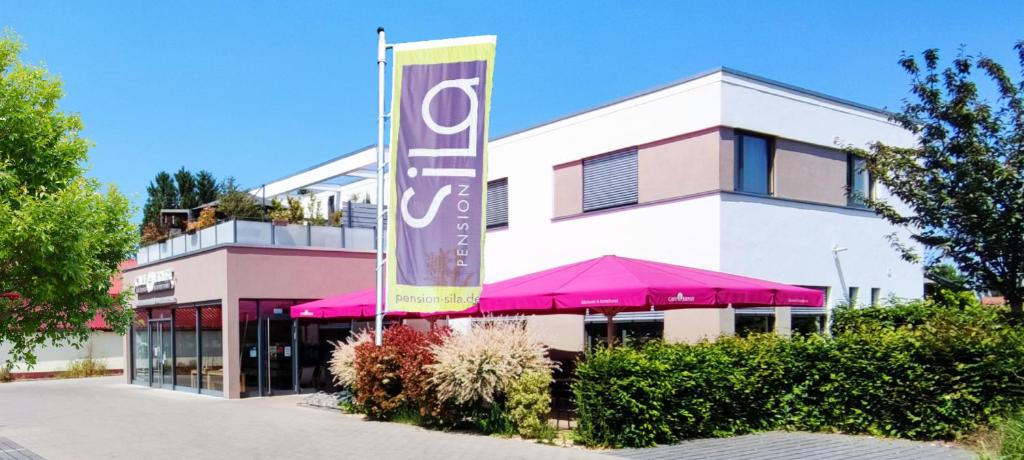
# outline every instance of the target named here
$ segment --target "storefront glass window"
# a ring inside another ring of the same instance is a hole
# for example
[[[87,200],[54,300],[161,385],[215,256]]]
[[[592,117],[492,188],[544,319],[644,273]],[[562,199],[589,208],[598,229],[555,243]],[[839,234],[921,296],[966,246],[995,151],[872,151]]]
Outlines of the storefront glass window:
[[[150,354],[149,341],[149,335],[147,323],[147,312],[144,308],[136,311],[136,317],[132,324],[132,354],[133,360],[134,380],[138,383],[149,384],[149,358]]]
[[[198,388],[198,356],[196,346],[196,308],[179,308],[174,311],[175,347],[175,385],[181,387]]]
[[[200,336],[202,360],[202,379],[200,383],[202,389],[223,392],[223,372],[222,311],[220,306],[206,306],[200,308],[201,322],[201,332]]]
[[[791,322],[792,335],[806,335],[819,334],[824,332],[825,315],[793,315]]]
[[[735,332],[738,337],[745,337],[754,333],[770,333],[775,331],[775,318],[774,314],[737,314],[735,317]]]
[[[633,322],[615,322],[614,326],[617,343],[623,343],[627,345],[642,345],[651,340],[662,339],[664,328],[664,321],[635,321]],[[585,325],[587,345],[592,348],[596,346],[605,346],[607,342],[607,322],[592,322]]]

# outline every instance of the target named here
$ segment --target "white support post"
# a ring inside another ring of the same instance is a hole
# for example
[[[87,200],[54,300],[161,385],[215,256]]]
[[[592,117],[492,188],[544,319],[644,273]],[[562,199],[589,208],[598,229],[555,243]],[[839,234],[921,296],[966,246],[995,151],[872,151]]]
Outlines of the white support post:
[[[385,85],[386,47],[385,32],[382,26],[377,29],[378,37],[377,61],[378,73],[378,96],[377,159],[377,197],[376,246],[376,294],[375,317],[375,344],[379,347],[382,343],[382,334],[384,310],[383,290],[384,286],[384,218],[385,170],[384,137],[385,115]]]

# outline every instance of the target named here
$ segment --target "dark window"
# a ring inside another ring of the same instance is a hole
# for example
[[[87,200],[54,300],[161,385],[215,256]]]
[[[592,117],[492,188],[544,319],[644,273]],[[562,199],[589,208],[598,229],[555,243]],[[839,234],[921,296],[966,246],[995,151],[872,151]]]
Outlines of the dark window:
[[[735,190],[744,192],[768,195],[772,192],[770,188],[773,156],[771,139],[765,137],[742,133],[737,133],[736,140],[736,177]]]
[[[508,225],[508,178],[504,178],[488,182],[487,187],[487,197],[486,214],[487,228],[503,227]]]
[[[791,335],[811,335],[824,333],[825,315],[821,314],[798,314],[795,310],[791,319]]]
[[[327,215],[329,219],[336,211],[335,198],[334,196],[330,196],[328,197],[327,206]]]
[[[853,286],[848,288],[848,295],[847,302],[851,305],[857,305],[858,301],[859,293],[859,287]]]
[[[765,311],[762,309],[753,310],[743,309],[737,309],[735,316],[735,334],[741,337],[745,337],[753,333],[771,333],[775,331],[775,318],[774,309],[768,309]]]
[[[875,306],[879,305],[881,298],[881,288],[871,288],[871,306]]]
[[[616,339],[615,343],[640,346],[652,340],[658,340],[662,339],[664,328],[664,321],[647,321],[625,322],[615,321],[614,326]],[[585,327],[586,342],[589,349],[606,346],[607,342],[607,321],[587,323]]]
[[[863,158],[852,154],[848,154],[847,161],[847,177],[848,205],[854,207],[865,207],[864,198],[874,198],[874,187],[873,180],[866,168],[866,163]]]
[[[632,148],[621,151],[584,160],[583,165],[583,212],[634,204],[638,203],[638,175],[637,148]]]
[[[791,334],[796,335],[806,335],[824,333],[826,322],[826,312],[825,307],[807,307],[793,306],[791,309]],[[800,287],[818,290],[824,294],[824,305],[828,306],[829,302],[830,288],[826,286],[805,286]]]

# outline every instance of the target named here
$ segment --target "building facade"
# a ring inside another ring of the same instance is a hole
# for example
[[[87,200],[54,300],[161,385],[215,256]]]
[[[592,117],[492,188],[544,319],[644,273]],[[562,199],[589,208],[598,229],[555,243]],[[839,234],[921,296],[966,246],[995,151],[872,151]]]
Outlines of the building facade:
[[[913,298],[922,296],[922,267],[905,262],[891,246],[891,234],[906,241],[908,237],[863,207],[859,195],[886,198],[886,190],[873,184],[860,159],[841,150],[844,145],[862,146],[877,141],[899,146],[914,146],[914,136],[891,122],[883,111],[729,69],[721,69],[492,140],[488,168],[488,228],[485,245],[485,283],[608,254],[665,262],[823,289],[829,307],[846,302],[869,304],[889,296]],[[344,334],[358,325],[284,320],[289,306],[302,299],[316,299],[373,287],[373,239],[345,232],[365,229],[276,228],[268,230],[223,230],[220,223],[207,240],[145,250],[146,260],[126,274],[146,286],[137,301],[141,320],[128,344],[134,363],[129,374],[136,383],[196,389],[232,397],[301,390],[325,354],[325,338]],[[811,332],[824,328],[826,310],[782,307],[771,309],[693,309],[619,314],[615,320],[622,338],[662,337],[672,341],[692,341],[748,331]],[[268,198],[296,197],[306,207],[315,196],[324,219],[352,199],[374,202],[375,152],[371,145],[253,189],[252,194]],[[530,330],[553,348],[574,353],[603,338],[606,318],[599,315],[553,315],[524,318]],[[452,319],[454,328],[467,328],[473,319]],[[179,348],[185,347],[168,355],[166,343]],[[246,228],[270,223],[243,223]]]
[[[875,141],[901,146],[914,146],[914,136],[888,120],[886,112],[728,69],[719,69],[652,91],[496,139],[490,143],[489,181],[505,194],[504,222],[491,222],[486,243],[486,280],[495,281],[605,254],[612,254],[702,268],[826,290],[829,306],[849,301],[867,305],[889,296],[920,298],[923,284],[921,267],[902,260],[887,238],[893,233],[907,242],[909,236],[888,224],[846,193],[848,188],[885,198],[885,190],[872,184],[859,160],[841,151],[842,145],[864,146]],[[674,340],[696,340],[758,325],[789,334],[794,319],[803,326],[811,312],[781,308],[750,310],[683,310],[636,316],[638,322],[663,322],[663,337]],[[550,343],[575,349],[582,337],[555,331],[582,330],[583,319],[571,316],[536,320],[557,323],[557,327],[544,327]],[[585,321],[602,322],[600,316]]]
[[[124,342],[124,356],[128,357],[126,380],[136,384],[234,398],[310,391],[331,385],[326,370],[328,341],[344,339],[353,325],[348,322],[296,322],[289,317],[292,305],[374,285],[372,230],[359,232],[348,229],[291,225],[278,227],[268,222],[230,221],[218,224],[205,242],[192,244],[178,239],[200,239],[198,234],[180,236],[157,245],[154,258],[141,255],[154,247],[143,248],[138,265],[125,270],[125,285],[135,290],[136,320]]]

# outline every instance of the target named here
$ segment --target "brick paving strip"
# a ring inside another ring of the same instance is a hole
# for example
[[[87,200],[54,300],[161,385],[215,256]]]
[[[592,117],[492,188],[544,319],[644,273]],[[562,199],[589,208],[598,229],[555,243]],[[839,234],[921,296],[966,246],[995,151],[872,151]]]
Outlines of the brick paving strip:
[[[892,459],[911,460],[968,460],[976,458],[975,454],[965,449],[933,443],[834,434],[769,432],[728,438],[692,440],[673,445],[641,449],[627,449],[608,451],[607,455],[623,458],[643,460],[742,460],[746,459],[781,460],[837,460],[841,459],[860,460]]]
[[[5,437],[0,437],[0,460],[45,460],[40,456]]]

